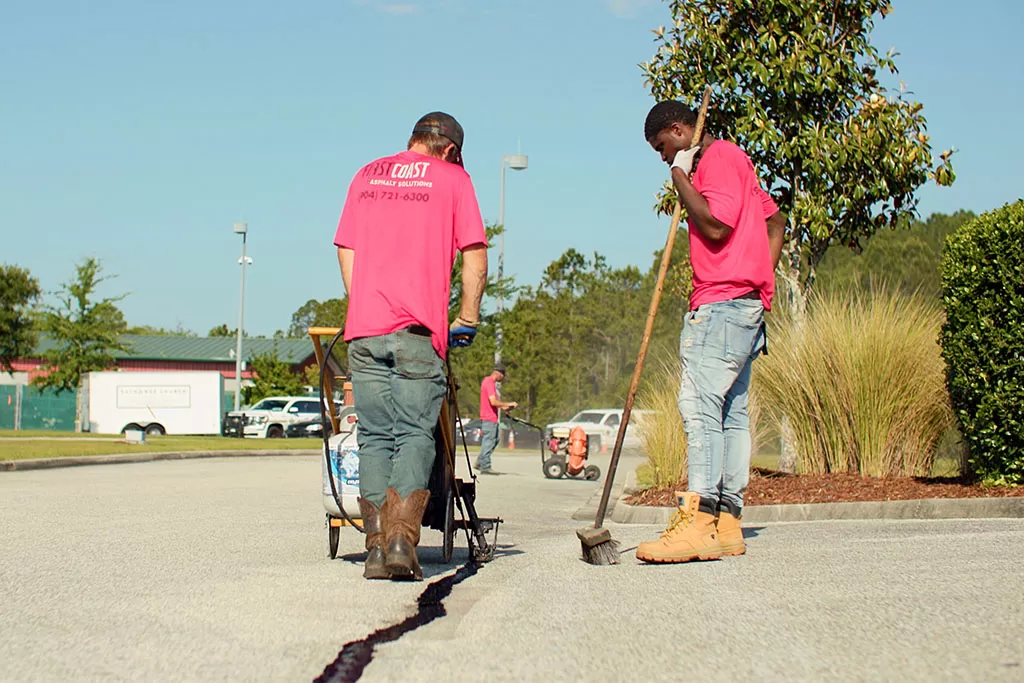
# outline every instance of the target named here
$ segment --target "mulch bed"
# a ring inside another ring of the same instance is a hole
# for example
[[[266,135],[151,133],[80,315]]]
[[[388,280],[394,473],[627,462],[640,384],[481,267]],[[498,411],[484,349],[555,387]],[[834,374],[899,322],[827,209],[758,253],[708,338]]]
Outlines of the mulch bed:
[[[759,505],[904,500],[939,498],[960,498],[1024,496],[1024,487],[983,487],[961,478],[924,478],[910,477],[888,478],[862,477],[856,474],[792,475],[757,468],[751,470],[750,484],[744,498],[746,505]],[[676,506],[675,492],[686,490],[686,480],[675,486],[647,489],[627,497],[624,502],[634,505],[655,506]]]

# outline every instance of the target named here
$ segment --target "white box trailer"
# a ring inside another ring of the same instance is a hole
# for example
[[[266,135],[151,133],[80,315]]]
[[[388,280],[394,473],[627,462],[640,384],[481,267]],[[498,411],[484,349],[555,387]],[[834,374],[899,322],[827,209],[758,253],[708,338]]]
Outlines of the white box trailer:
[[[83,423],[89,432],[117,434],[129,429],[138,429],[149,434],[196,435],[221,435],[224,388],[223,375],[214,371],[188,371],[154,372],[108,371],[88,373],[84,387],[87,398]]]

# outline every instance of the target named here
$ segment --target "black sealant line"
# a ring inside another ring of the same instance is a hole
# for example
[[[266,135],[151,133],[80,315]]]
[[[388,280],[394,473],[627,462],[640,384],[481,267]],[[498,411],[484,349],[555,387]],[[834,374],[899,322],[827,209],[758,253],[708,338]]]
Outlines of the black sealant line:
[[[320,676],[314,679],[314,683],[350,683],[358,680],[372,660],[377,645],[396,641],[406,634],[447,614],[442,601],[449,596],[454,586],[477,573],[479,567],[471,561],[453,574],[430,583],[417,600],[418,609],[416,613],[395,625],[375,631],[365,638],[345,644],[335,660],[326,666]]]

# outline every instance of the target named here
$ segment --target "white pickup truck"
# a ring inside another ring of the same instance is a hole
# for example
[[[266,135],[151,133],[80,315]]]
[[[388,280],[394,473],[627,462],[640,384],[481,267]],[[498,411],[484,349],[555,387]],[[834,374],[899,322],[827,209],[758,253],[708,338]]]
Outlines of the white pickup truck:
[[[570,431],[577,426],[582,427],[589,438],[591,452],[602,445],[613,447],[623,415],[623,409],[588,409],[580,412],[567,421],[549,424],[546,426],[545,441],[553,437],[558,438],[568,438]],[[637,448],[641,445],[638,433],[644,416],[651,411],[633,410],[625,434],[623,446],[627,448]]]
[[[228,417],[244,417],[243,426],[243,433],[246,438],[283,438],[287,427],[294,423],[311,420],[320,416],[320,406],[317,396],[277,396],[264,398],[251,407],[227,413]]]

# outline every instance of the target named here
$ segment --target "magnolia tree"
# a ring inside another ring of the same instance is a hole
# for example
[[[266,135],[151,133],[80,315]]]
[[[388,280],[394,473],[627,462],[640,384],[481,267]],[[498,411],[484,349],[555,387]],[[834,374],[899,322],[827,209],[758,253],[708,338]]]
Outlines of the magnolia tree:
[[[654,30],[658,47],[652,60],[641,66],[648,87],[655,100],[679,99],[695,103],[707,83],[714,89],[707,124],[712,133],[736,142],[750,155],[762,181],[791,220],[789,239],[779,273],[788,284],[789,303],[802,312],[825,250],[836,244],[858,250],[876,231],[917,215],[915,191],[930,179],[945,187],[955,180],[949,160],[952,150],[933,157],[921,104],[912,100],[902,85],[895,91],[884,86],[879,78],[898,74],[893,51],[882,55],[870,42],[875,16],[884,17],[893,10],[889,0],[671,0],[672,25]],[[667,185],[657,209],[669,213],[676,198]]]

